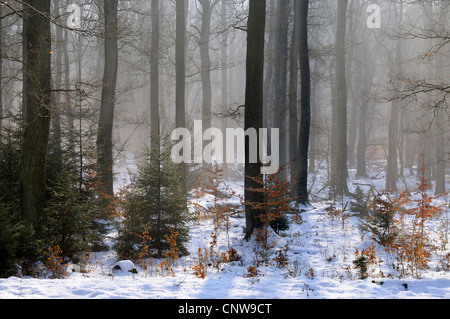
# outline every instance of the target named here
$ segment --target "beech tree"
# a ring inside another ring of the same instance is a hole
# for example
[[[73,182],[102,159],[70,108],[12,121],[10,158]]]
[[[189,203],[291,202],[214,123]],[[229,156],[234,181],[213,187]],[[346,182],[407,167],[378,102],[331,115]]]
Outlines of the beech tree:
[[[336,131],[332,133],[336,135],[335,158],[332,167],[332,184],[335,190],[336,195],[341,196],[348,192],[347,183],[348,172],[347,163],[347,95],[346,72],[346,46],[345,42],[346,36],[346,17],[348,0],[338,0],[337,21],[337,25],[335,49],[336,58],[335,83],[336,105],[335,104],[336,120]]]
[[[51,33],[50,20],[46,17],[50,16],[50,0],[29,0],[25,3],[26,31],[26,55],[25,78],[27,85],[24,95],[26,95],[26,110],[24,122],[21,179],[23,218],[34,225],[38,225],[41,220],[46,200],[46,169],[51,117],[50,107],[51,93]]]
[[[110,197],[114,197],[113,180],[113,135],[114,113],[118,67],[118,18],[117,14],[118,10],[118,0],[104,0],[105,29],[104,38],[105,42],[104,46],[105,60],[103,79],[103,86],[101,99],[100,114],[97,139],[98,166],[100,178],[100,190]]]
[[[266,0],[250,0],[249,5],[249,14],[247,26],[247,30],[246,79],[245,108],[245,129],[254,128],[259,132],[259,129],[263,127],[263,99],[264,77],[264,43],[266,16]],[[249,140],[246,136],[245,184],[244,182],[245,192],[244,196],[246,204],[245,206],[246,218],[246,237],[250,237],[253,233],[253,231],[261,226],[261,222],[258,216],[262,214],[262,209],[254,209],[250,203],[263,203],[263,194],[254,190],[260,187],[254,179],[261,176],[261,162],[258,160],[255,164],[249,161],[250,149]]]
[[[308,194],[308,167],[311,118],[311,78],[308,43],[308,12],[309,0],[296,0],[296,10],[300,19],[299,28],[299,55],[301,86],[301,120],[300,125],[298,155],[299,161],[298,184],[298,201],[304,204],[309,203]]]

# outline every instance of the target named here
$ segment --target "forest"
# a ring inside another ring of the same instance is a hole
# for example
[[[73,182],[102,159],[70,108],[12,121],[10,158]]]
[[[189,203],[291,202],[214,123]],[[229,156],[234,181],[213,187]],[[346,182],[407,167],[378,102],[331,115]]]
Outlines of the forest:
[[[450,297],[449,199],[450,107],[450,1],[411,0],[90,0],[0,0],[0,279],[0,295],[15,296],[13,279],[46,279],[96,278],[138,277],[142,280],[184,278],[176,287],[197,286],[211,276],[221,288],[220,278],[240,278],[252,288],[232,287],[235,296],[245,298],[246,288],[253,297],[359,297],[350,292],[360,281],[377,288],[384,285],[393,296],[410,288],[405,280],[431,280],[438,290],[429,293],[436,298]],[[331,279],[348,285],[344,291],[329,294],[326,287]],[[271,291],[290,279],[289,292]],[[176,289],[168,288],[162,298],[178,294]],[[369,298],[379,294],[367,288]],[[190,296],[188,289],[179,296]]]

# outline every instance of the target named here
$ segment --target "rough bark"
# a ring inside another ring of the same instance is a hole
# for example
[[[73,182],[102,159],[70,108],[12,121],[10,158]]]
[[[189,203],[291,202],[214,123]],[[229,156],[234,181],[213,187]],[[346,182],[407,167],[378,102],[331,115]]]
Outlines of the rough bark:
[[[38,225],[41,219],[46,200],[46,167],[51,117],[50,110],[51,88],[51,35],[49,19],[39,13],[50,15],[50,0],[27,0],[26,16],[29,24],[26,30],[26,65],[25,70],[27,89],[24,93],[26,97],[26,109],[24,127],[21,178],[22,200],[23,215],[24,219],[34,225]]]

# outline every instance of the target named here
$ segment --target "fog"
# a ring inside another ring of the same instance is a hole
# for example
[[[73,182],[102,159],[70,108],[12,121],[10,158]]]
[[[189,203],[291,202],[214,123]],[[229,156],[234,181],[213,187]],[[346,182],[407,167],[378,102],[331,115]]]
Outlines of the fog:
[[[309,155],[309,177],[326,170],[328,180],[332,179],[333,171],[344,171],[347,177],[379,178],[386,175],[386,188],[396,189],[401,186],[405,175],[419,174],[422,167],[426,167],[425,174],[436,183],[436,193],[445,193],[445,171],[448,160],[449,123],[450,61],[448,1],[345,1],[345,73],[337,77],[336,70],[342,63],[336,54],[338,15],[338,1],[316,1],[309,2],[308,34],[311,74],[311,117]],[[117,28],[118,71],[114,102],[113,150],[116,167],[125,166],[127,158],[140,159],[145,148],[150,146],[152,123],[159,123],[159,133],[170,134],[177,126],[176,43],[177,1],[159,1],[159,13],[152,12],[152,1],[118,1]],[[246,83],[246,54],[248,1],[186,0],[185,5],[185,125],[191,131],[195,120],[202,120],[207,127],[230,128],[243,127]],[[53,111],[52,132],[62,132],[62,143],[82,152],[82,144],[94,143],[104,87],[105,37],[104,7],[101,1],[76,1],[56,0],[51,2],[52,81],[53,101],[59,106]],[[281,165],[294,162],[300,117],[300,81],[295,38],[294,0],[267,0],[264,81],[264,127],[281,129],[279,145]],[[1,109],[3,127],[17,125],[15,118],[23,113],[23,71],[21,1],[1,1],[1,63],[2,85]],[[152,52],[157,58],[158,122],[152,122],[152,73]],[[337,119],[343,107],[346,112],[345,150],[336,139],[343,134]],[[345,163],[335,168],[332,158],[345,151]],[[152,43],[157,30],[159,39],[156,50]],[[155,26],[155,14],[159,15],[159,23]],[[288,105],[296,105],[295,113]]]

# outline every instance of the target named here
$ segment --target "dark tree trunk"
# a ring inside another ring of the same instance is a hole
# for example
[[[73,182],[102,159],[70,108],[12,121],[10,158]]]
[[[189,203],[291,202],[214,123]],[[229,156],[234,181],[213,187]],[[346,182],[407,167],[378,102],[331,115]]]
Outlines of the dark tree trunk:
[[[295,0],[298,7],[300,20],[299,37],[299,58],[300,66],[301,88],[301,114],[298,156],[299,160],[298,183],[298,202],[302,204],[309,204],[308,193],[308,157],[310,137],[311,115],[311,105],[310,101],[311,93],[310,67],[308,41],[308,10],[309,0]]]
[[[294,23],[292,33],[290,59],[289,63],[290,68],[289,83],[289,100],[288,104],[289,108],[289,156],[290,176],[292,184],[291,189],[291,194],[295,196],[297,192],[296,180],[297,176],[296,175],[298,171],[298,128],[299,124],[298,113],[298,72],[299,70],[298,65],[299,59],[298,55],[299,45],[298,47],[299,39],[298,32],[300,21],[299,14],[299,10],[296,9],[297,5],[295,0],[294,5]]]
[[[265,32],[266,4],[266,0],[250,0],[249,5],[249,14],[247,32],[246,81],[245,106],[245,129],[253,128],[259,131],[263,126],[263,98],[264,76],[264,40]],[[250,163],[249,158],[249,153],[250,147],[248,138],[246,140],[245,184],[246,218],[246,237],[249,238],[253,233],[253,231],[261,226],[261,222],[258,217],[262,213],[262,209],[254,209],[247,203],[262,203],[264,199],[262,194],[251,190],[251,188],[260,188],[259,184],[252,180],[252,177],[256,178],[261,176],[261,162],[254,163]]]
[[[0,132],[2,127],[3,113],[3,87],[1,79],[3,78],[3,40],[2,23],[2,19],[0,19]],[[2,6],[0,6],[0,18],[2,15]]]
[[[42,15],[50,15],[50,0],[27,0],[28,5],[32,8],[26,8],[26,16],[29,24],[26,30],[26,76],[27,90],[24,94],[27,100],[24,127],[22,161],[21,179],[23,214],[25,220],[35,225],[39,224],[45,206],[46,192],[46,167],[51,117],[50,110],[51,88],[51,35],[49,19]]]

